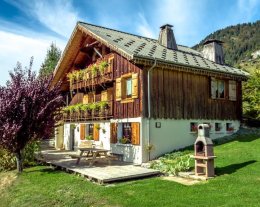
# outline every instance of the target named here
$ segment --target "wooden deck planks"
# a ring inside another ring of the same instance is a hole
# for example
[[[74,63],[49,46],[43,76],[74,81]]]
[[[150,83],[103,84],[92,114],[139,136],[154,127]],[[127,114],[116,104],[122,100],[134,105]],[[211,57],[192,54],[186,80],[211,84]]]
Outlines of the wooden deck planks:
[[[75,173],[94,181],[100,183],[100,184],[127,180],[145,177],[154,176],[160,174],[160,172],[156,170],[144,168],[139,166],[136,166],[131,163],[127,163],[119,161],[111,160],[109,165],[108,161],[104,160],[99,160],[98,162],[94,163],[92,167],[90,167],[88,161],[82,159],[78,166],[76,163],[76,159],[70,157],[69,154],[73,152],[66,151],[50,150],[42,151],[43,159],[42,161],[56,167],[60,168],[66,172]]]

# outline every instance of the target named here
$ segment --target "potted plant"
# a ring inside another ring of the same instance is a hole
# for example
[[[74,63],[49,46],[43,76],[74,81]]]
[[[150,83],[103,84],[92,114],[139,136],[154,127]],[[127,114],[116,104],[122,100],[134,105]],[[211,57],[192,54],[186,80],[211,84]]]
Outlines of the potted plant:
[[[85,139],[88,140],[93,140],[93,136],[89,135],[88,136],[87,135]]]
[[[105,134],[106,133],[106,129],[104,128],[102,128],[102,133]]]
[[[102,75],[104,74],[106,69],[109,65],[110,64],[106,61],[101,61],[99,65],[99,70]]]
[[[130,144],[131,142],[129,138],[123,137],[119,139],[119,143],[124,144]]]
[[[94,64],[91,69],[92,69],[92,78],[97,76],[98,71],[99,69],[97,65],[95,64]]]

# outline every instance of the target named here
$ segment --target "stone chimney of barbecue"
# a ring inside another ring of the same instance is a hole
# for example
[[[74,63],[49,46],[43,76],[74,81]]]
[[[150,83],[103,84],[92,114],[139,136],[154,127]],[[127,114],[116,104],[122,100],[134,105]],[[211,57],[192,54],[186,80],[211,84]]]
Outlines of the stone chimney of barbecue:
[[[158,42],[163,46],[168,47],[166,48],[176,50],[178,49],[177,46],[176,42],[172,28],[174,26],[167,24],[164,25],[160,27],[161,29],[159,36]]]
[[[223,64],[225,63],[224,58],[224,56],[222,44],[225,43],[219,40],[213,39],[208,39],[202,44],[204,45],[202,53],[204,58],[208,59],[218,64],[224,65]]]

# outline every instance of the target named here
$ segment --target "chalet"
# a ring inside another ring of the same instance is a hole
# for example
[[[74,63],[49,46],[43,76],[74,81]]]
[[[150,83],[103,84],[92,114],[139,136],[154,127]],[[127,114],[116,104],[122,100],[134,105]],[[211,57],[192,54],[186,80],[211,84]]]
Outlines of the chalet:
[[[235,132],[239,129],[242,111],[241,92],[241,82],[247,79],[247,73],[233,67],[225,65],[222,45],[221,41],[210,39],[204,43],[203,53],[181,45],[177,45],[171,25],[167,24],[161,27],[158,40],[131,34],[82,22],[78,22],[55,70],[54,75],[53,85],[61,81],[63,91],[67,106],[64,110],[63,123],[56,131],[56,147],[72,150],[79,146],[86,139],[90,139],[115,153],[122,154],[124,161],[140,164],[168,152],[193,144],[196,138],[196,126],[201,123],[208,123],[211,127],[211,137],[215,139]]]

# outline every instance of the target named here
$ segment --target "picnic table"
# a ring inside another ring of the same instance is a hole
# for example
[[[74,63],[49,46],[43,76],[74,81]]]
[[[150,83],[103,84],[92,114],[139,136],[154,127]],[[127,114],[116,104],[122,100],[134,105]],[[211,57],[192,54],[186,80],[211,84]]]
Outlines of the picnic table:
[[[96,163],[98,155],[102,155],[106,158],[105,159],[109,158],[108,153],[110,150],[103,149],[97,148],[78,148],[80,151],[80,155],[78,157],[76,164],[79,164],[80,160],[82,157],[86,157],[90,159],[90,166],[92,166],[95,161]],[[86,156],[83,156],[84,153],[86,153]],[[109,162],[109,159],[108,160]]]

